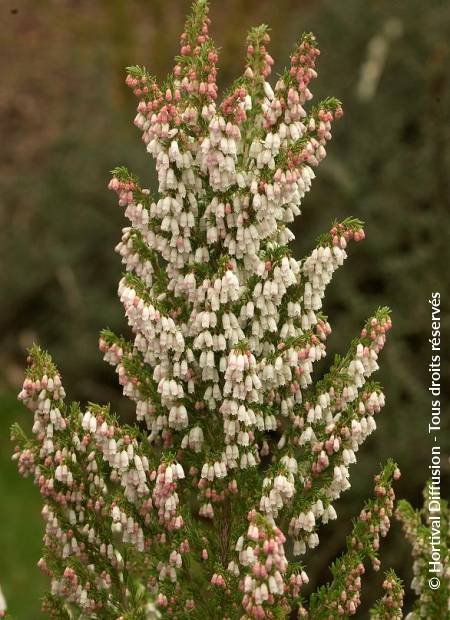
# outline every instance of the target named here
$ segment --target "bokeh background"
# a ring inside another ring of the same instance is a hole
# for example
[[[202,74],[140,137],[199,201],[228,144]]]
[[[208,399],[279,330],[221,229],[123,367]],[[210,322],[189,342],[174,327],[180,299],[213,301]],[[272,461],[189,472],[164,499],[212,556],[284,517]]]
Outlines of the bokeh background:
[[[0,122],[2,141],[0,152],[0,521],[0,583],[18,620],[39,619],[39,600],[45,584],[37,568],[42,530],[39,497],[30,481],[20,480],[11,461],[7,427],[17,419],[29,430],[31,418],[14,400],[22,379],[26,348],[35,340],[51,351],[60,369],[72,400],[110,402],[126,416],[130,411],[117,386],[114,373],[102,361],[96,345],[99,329],[108,326],[121,333],[126,327],[115,290],[121,273],[120,259],[112,252],[126,221],[106,187],[110,168],[123,163],[152,185],[156,184],[153,166],[132,123],[136,103],[124,84],[124,66],[143,63],[161,79],[170,68],[190,0],[1,0],[0,5]],[[432,290],[441,290],[446,313],[442,329],[448,329],[448,311],[450,126],[449,121],[450,3],[438,0],[276,0],[212,0],[213,35],[222,50],[220,82],[225,87],[241,69],[246,30],[262,21],[272,27],[272,52],[279,72],[300,32],[314,31],[322,49],[314,92],[316,99],[333,94],[344,102],[345,116],[335,127],[334,139],[296,225],[296,254],[299,259],[334,219],[353,215],[366,221],[367,240],[351,248],[349,260],[330,286],[325,307],[334,328],[329,353],[344,351],[364,320],[379,304],[392,307],[394,325],[378,377],[385,387],[388,403],[379,418],[379,429],[361,450],[359,464],[353,468],[353,488],[339,501],[339,522],[323,530],[324,541],[310,570],[313,585],[327,580],[329,561],[337,555],[365,496],[369,495],[379,461],[393,455],[404,471],[397,493],[418,505],[428,471],[430,446],[426,432],[431,400],[427,392],[430,318],[428,299]],[[384,566],[393,565],[409,585],[411,574],[409,551],[398,526],[393,527],[382,553]],[[371,577],[364,593],[367,605],[375,600],[381,576]],[[443,414],[442,444],[448,455],[449,434]],[[442,487],[448,491],[448,460]]]

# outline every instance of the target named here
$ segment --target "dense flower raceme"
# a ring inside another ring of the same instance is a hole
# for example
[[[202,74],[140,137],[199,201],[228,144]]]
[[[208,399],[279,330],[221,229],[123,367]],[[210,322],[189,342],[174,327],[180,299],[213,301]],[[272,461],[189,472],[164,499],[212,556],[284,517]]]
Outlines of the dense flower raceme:
[[[34,412],[33,439],[28,439],[16,425],[13,429],[19,472],[32,475],[44,499],[44,554],[38,565],[50,577],[51,587],[43,608],[56,618],[216,618],[239,619],[288,617],[292,610],[312,619],[351,616],[358,607],[365,558],[370,557],[375,565],[379,539],[387,531],[393,504],[392,478],[399,472],[390,461],[376,479],[375,498],[364,509],[329,585],[311,597],[309,608],[302,594],[308,579],[304,566],[290,556],[301,556],[319,544],[318,527],[337,517],[333,503],[349,486],[349,470],[361,445],[376,427],[375,417],[385,403],[382,388],[371,380],[391,325],[388,309],[382,307],[367,321],[345,356],[337,358],[321,380],[313,382],[313,365],[325,356],[325,342],[332,329],[321,309],[327,285],[346,257],[347,244],[365,238],[361,222],[350,218],[333,226],[302,261],[294,259],[287,244],[294,238],[289,228],[325,154],[333,120],[343,114],[338,100],[327,99],[306,112],[319,49],[312,34],[302,36],[291,57],[291,63],[272,88],[268,81],[273,61],[268,52],[269,34],[265,26],[249,32],[245,70],[219,104],[216,83],[217,52],[208,34],[207,1],[197,0],[187,21],[174,71],[162,87],[141,67],[130,67],[126,80],[139,100],[135,122],[158,169],[159,192],[156,197],[123,168],[115,169],[111,183],[130,223],[117,247],[126,269],[118,290],[133,337],[131,341],[104,330],[99,341],[105,360],[115,367],[124,394],[136,404],[136,423],[125,427],[105,406],[66,404],[60,376],[49,356],[34,346],[20,399]],[[388,618],[383,610],[401,606],[400,589],[390,574],[376,617]]]

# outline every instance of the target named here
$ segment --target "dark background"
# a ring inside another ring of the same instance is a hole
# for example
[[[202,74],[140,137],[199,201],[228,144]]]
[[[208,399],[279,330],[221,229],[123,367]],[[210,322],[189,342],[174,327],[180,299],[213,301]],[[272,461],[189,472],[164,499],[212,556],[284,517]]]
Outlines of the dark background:
[[[119,333],[127,328],[115,293],[122,266],[113,249],[126,223],[113,195],[106,190],[110,168],[123,163],[155,187],[154,166],[132,124],[136,102],[124,84],[124,66],[143,63],[160,78],[170,69],[189,0],[2,0],[0,4],[0,118],[2,142],[0,153],[0,338],[1,472],[0,584],[18,620],[38,618],[39,598],[45,583],[34,563],[38,560],[42,527],[39,515],[40,501],[31,482],[20,480],[11,461],[7,426],[18,418],[29,430],[32,420],[14,401],[22,379],[26,348],[35,340],[50,351],[61,370],[70,399],[110,402],[126,416],[130,411],[109,366],[103,363],[96,346],[99,329],[108,326]],[[378,376],[385,388],[388,403],[378,419],[379,429],[362,449],[352,473],[352,488],[338,504],[339,522],[323,529],[321,545],[309,572],[314,585],[328,577],[328,564],[341,549],[343,540],[371,487],[379,462],[388,456],[396,458],[403,472],[397,493],[418,505],[430,462],[428,377],[430,322],[429,296],[433,290],[441,290],[444,313],[443,332],[448,326],[449,200],[449,118],[450,6],[447,1],[337,0],[212,0],[212,34],[221,48],[220,83],[226,87],[241,69],[246,31],[262,21],[272,26],[271,54],[276,58],[275,73],[288,61],[290,50],[301,31],[314,31],[320,42],[319,77],[312,86],[316,101],[331,94],[343,100],[345,116],[335,127],[334,137],[295,227],[297,258],[310,251],[317,235],[328,229],[334,219],[352,215],[366,221],[367,241],[351,248],[350,257],[329,288],[325,308],[335,333],[329,339],[329,354],[344,350],[367,316],[380,304],[392,307],[394,324]],[[384,545],[383,567],[394,566],[410,588],[411,566],[408,549],[396,525]],[[377,598],[380,576],[370,579],[365,594],[367,605]],[[443,410],[442,446],[448,455],[449,437]],[[444,459],[443,491],[448,490],[449,461]]]

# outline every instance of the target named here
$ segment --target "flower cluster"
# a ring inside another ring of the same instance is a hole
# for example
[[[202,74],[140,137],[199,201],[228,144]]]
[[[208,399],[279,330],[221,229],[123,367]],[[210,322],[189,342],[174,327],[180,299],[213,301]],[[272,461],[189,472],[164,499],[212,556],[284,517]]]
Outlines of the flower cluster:
[[[383,584],[383,588],[385,593],[381,600],[370,610],[370,616],[371,620],[401,620],[403,617],[403,601],[404,591],[402,583],[396,575],[394,571],[388,571]]]
[[[246,614],[241,619],[262,618],[267,618],[266,608],[273,606],[276,600],[285,595],[285,584],[283,577],[288,565],[284,550],[285,537],[279,528],[263,521],[254,510],[249,515],[249,525],[246,535],[239,538],[236,545],[236,549],[239,553],[239,562],[243,569],[244,577],[240,580],[239,587],[244,593],[242,604]]]
[[[126,82],[138,99],[135,121],[158,172],[158,192],[148,190],[124,168],[115,168],[110,184],[129,222],[116,249],[126,269],[117,289],[131,333],[128,339],[103,330],[98,344],[105,360],[114,367],[124,394],[135,403],[136,422],[127,427],[106,406],[66,404],[60,377],[49,356],[34,346],[20,399],[34,412],[33,439],[27,438],[17,426],[12,430],[20,473],[33,475],[44,499],[44,554],[39,564],[52,583],[44,608],[54,617],[121,619],[142,618],[287,618],[292,611],[315,618],[351,615],[358,608],[365,557],[375,560],[380,537],[388,531],[393,499],[390,482],[397,469],[389,462],[377,479],[376,498],[361,514],[333,584],[310,599],[310,612],[302,603],[301,592],[308,579],[304,566],[290,559],[319,545],[318,528],[337,516],[333,503],[349,486],[350,468],[361,445],[376,428],[375,416],[385,404],[382,387],[371,379],[391,325],[388,308],[380,308],[368,319],[345,355],[337,358],[321,379],[313,381],[314,364],[324,358],[331,326],[321,309],[327,286],[347,256],[347,246],[364,238],[363,223],[353,217],[333,224],[302,261],[294,258],[288,244],[295,238],[288,226],[299,213],[302,199],[310,189],[318,164],[324,159],[333,121],[343,115],[340,102],[331,97],[308,109],[319,50],[313,34],[302,35],[291,56],[290,65],[272,85],[268,82],[273,62],[268,50],[271,36],[264,25],[249,32],[244,70],[219,103],[216,81],[218,55],[210,36],[207,0],[196,0],[186,24],[173,72],[161,86],[143,67],[129,67]],[[386,595],[381,606],[398,605],[398,598]]]

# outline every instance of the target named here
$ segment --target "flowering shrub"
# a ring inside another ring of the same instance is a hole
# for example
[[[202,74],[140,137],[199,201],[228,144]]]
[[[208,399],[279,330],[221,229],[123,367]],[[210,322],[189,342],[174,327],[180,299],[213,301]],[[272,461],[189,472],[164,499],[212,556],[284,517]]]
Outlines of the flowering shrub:
[[[115,367],[125,395],[136,403],[136,422],[125,426],[106,406],[67,404],[60,376],[48,354],[33,346],[20,399],[34,412],[33,440],[26,437],[17,425],[12,432],[20,474],[33,476],[44,499],[44,553],[39,565],[52,582],[43,609],[55,618],[147,619],[160,617],[236,619],[305,617],[315,619],[344,618],[357,612],[366,558],[378,569],[379,538],[387,534],[394,505],[392,482],[400,473],[390,460],[375,479],[375,497],[365,505],[347,541],[347,549],[332,568],[332,581],[307,597],[303,592],[308,579],[303,562],[292,559],[319,545],[318,527],[337,517],[333,503],[349,486],[349,469],[361,444],[376,429],[375,417],[385,403],[381,386],[371,380],[391,325],[388,308],[380,308],[368,320],[344,357],[337,357],[321,380],[312,381],[313,364],[325,357],[325,342],[332,329],[321,308],[326,289],[336,269],[345,262],[347,243],[365,238],[361,222],[350,218],[333,225],[304,260],[294,260],[288,245],[294,236],[287,226],[298,214],[331,137],[331,122],[342,115],[340,102],[331,97],[305,112],[319,51],[313,34],[302,35],[291,57],[291,63],[272,88],[267,80],[274,62],[267,51],[269,32],[263,25],[249,32],[245,71],[217,105],[217,52],[208,34],[207,0],[197,0],[187,21],[174,71],[162,87],[141,67],[129,67],[126,81],[139,100],[135,123],[156,163],[160,191],[156,197],[123,167],[114,170],[110,185],[130,222],[117,248],[126,270],[118,289],[134,339],[122,338],[105,329],[98,343],[106,361]],[[403,588],[394,573],[387,573],[384,585],[386,593],[371,613],[373,618],[401,618]]]

